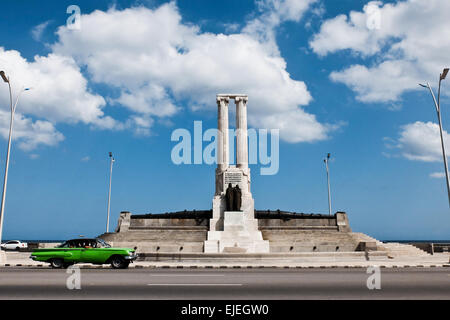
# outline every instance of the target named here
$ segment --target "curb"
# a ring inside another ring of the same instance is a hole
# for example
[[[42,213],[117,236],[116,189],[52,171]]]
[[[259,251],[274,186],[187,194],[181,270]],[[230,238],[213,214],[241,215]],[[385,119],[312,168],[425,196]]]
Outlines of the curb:
[[[278,266],[248,265],[204,265],[206,266],[192,265],[183,266],[177,265],[130,265],[129,268],[140,269],[271,269],[333,269],[337,268],[350,269],[360,269],[369,267],[369,265],[365,266],[359,265],[346,265],[342,266],[336,265],[319,265],[313,266],[309,265],[298,266],[300,265]],[[377,265],[381,268],[388,269],[421,268],[441,268],[450,267],[450,264],[444,263],[446,264],[439,264],[425,265],[421,264],[415,265],[411,264],[405,265]],[[1,264],[0,267],[10,268],[17,267],[30,268],[28,267],[42,268],[46,268],[50,269],[50,265],[40,264],[25,264],[19,263],[13,264],[7,263],[5,264]],[[93,265],[92,266],[86,265],[79,265],[80,269],[110,269],[110,265],[99,265],[101,266]]]

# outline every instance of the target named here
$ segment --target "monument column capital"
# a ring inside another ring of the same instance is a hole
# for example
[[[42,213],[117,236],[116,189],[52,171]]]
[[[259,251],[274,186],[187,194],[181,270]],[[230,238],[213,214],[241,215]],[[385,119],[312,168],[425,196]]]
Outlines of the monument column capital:
[[[229,97],[222,96],[218,96],[217,98],[216,96],[216,100],[219,106],[222,102],[226,102],[224,103],[228,106],[229,101]]]
[[[243,101],[245,105],[246,104],[248,100],[248,97],[244,96],[236,96],[234,99],[236,104],[237,104],[242,101],[242,103]]]

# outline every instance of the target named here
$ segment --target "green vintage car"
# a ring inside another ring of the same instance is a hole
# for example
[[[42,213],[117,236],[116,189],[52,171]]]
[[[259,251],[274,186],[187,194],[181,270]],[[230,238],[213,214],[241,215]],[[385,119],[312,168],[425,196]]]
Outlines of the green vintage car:
[[[114,269],[123,269],[128,267],[129,263],[133,261],[137,258],[136,249],[124,248],[113,248],[102,239],[87,239],[86,238],[69,240],[54,248],[36,249],[31,254],[30,258],[36,261],[49,262],[53,268],[65,268],[76,263],[110,264]]]

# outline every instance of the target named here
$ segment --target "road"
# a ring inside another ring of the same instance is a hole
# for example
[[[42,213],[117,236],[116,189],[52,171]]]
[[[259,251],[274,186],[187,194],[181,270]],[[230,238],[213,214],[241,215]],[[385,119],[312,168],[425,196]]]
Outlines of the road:
[[[27,267],[10,268],[0,268],[0,299],[178,299],[192,299],[196,300],[219,299],[225,300],[300,299],[450,299],[450,268],[425,268],[381,269],[380,279],[381,289],[368,290],[367,279],[372,275],[367,273],[365,268],[307,269],[197,269],[193,270],[179,269],[151,269],[145,268],[121,270],[105,269],[80,269],[80,289],[69,290],[66,285],[68,278],[76,275],[61,269],[33,268]],[[68,281],[74,286],[77,281]]]

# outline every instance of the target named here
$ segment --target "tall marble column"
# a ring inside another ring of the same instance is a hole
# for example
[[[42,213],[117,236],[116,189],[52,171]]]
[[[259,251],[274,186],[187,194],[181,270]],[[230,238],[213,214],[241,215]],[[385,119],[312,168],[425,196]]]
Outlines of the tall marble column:
[[[247,105],[248,97],[239,97],[239,96],[235,98],[236,108],[236,163],[238,168],[248,168],[248,152],[247,129]]]
[[[229,163],[229,142],[228,131],[229,127],[228,114],[228,109],[229,97],[217,97],[218,111],[218,125],[217,148],[217,160],[218,168],[222,171],[228,167]]]

